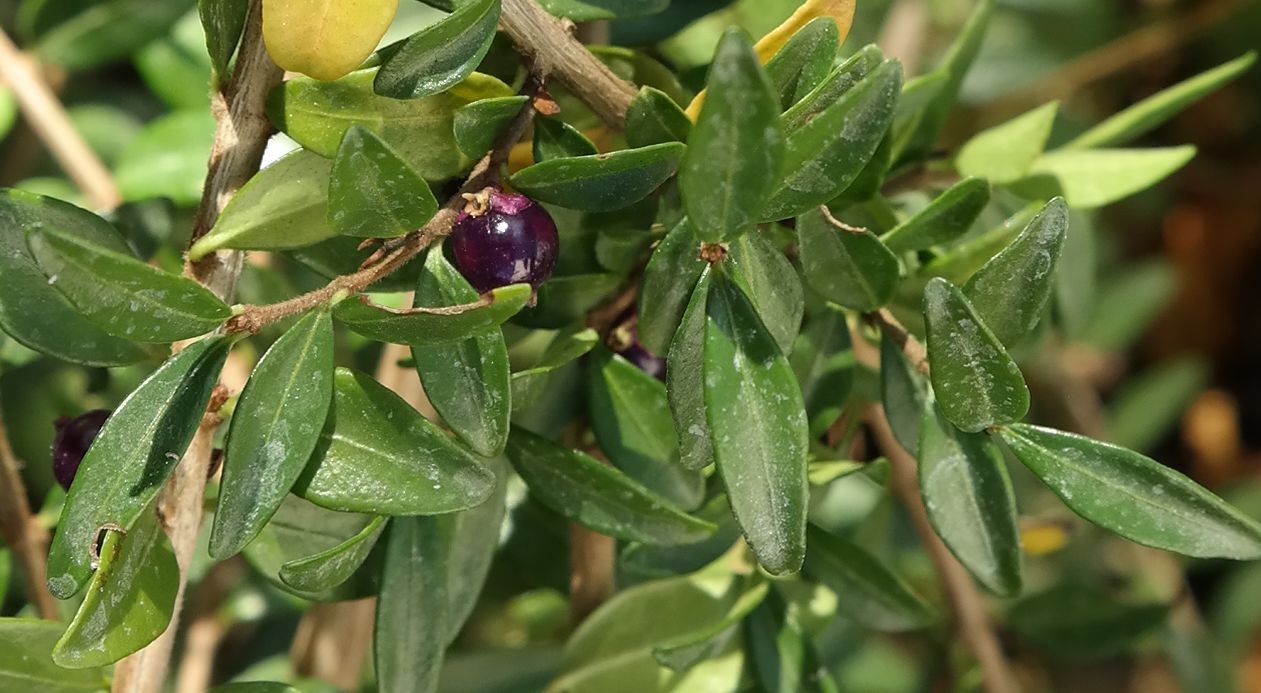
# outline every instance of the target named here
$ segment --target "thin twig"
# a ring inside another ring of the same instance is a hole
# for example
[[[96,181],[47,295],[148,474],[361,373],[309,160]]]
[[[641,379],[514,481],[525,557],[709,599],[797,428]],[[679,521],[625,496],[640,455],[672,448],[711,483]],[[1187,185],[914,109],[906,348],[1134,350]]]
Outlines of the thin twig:
[[[218,648],[229,627],[220,613],[220,609],[231,590],[241,579],[246,569],[243,558],[234,557],[212,566],[198,586],[190,608],[190,621],[186,632],[184,651],[177,672],[176,693],[201,693],[209,689],[212,678],[214,663]]]
[[[819,205],[819,209],[825,219],[829,224],[838,229],[848,233],[859,234],[864,234],[869,230],[865,227],[860,227],[851,225],[835,217],[826,205]]]
[[[23,53],[4,31],[0,28],[0,78],[9,86],[27,121],[65,172],[83,192],[92,206],[99,209],[112,209],[122,200],[117,187],[109,171],[74,127],[60,101],[45,80],[40,69],[33,59]]]
[[[20,465],[11,447],[3,421],[0,417],[0,535],[13,554],[21,570],[28,596],[42,618],[55,620],[60,616],[55,600],[47,589],[45,565],[47,557],[48,534],[31,513],[26,490],[20,474]]]
[[[871,324],[877,326],[885,336],[897,344],[913,367],[924,376],[928,376],[930,371],[925,347],[912,335],[905,328],[887,309],[881,309],[875,312],[864,314],[864,318]]]

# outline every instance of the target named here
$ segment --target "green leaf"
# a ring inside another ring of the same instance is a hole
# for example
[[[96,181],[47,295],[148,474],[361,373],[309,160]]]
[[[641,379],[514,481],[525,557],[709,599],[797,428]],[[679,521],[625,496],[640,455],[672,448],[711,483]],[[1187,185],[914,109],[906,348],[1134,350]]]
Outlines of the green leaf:
[[[1018,458],[1078,515],[1134,542],[1195,557],[1216,557],[1249,560],[1261,556],[1261,525],[1183,475],[1139,453],[1069,433],[1022,424],[1000,428],[1000,436]]]
[[[898,632],[921,629],[930,625],[936,620],[936,616],[927,604],[907,586],[905,582],[860,546],[842,537],[812,526],[809,530],[809,551],[806,556],[805,570],[839,595],[837,605],[843,613],[864,625],[880,631]]]
[[[201,24],[196,13],[190,12],[179,19],[168,33],[142,47],[132,58],[135,68],[150,91],[175,111],[195,111],[203,115],[210,123],[209,129],[212,134],[216,127],[210,112],[210,90],[206,87],[211,81],[213,69],[210,56],[206,53],[206,38]],[[203,177],[210,144],[207,137],[207,147],[201,152]]]
[[[790,610],[790,606],[778,592],[772,592],[744,621],[744,638],[748,666],[763,691],[799,691],[803,693],[833,693],[840,690],[827,667],[822,666],[813,644],[813,634],[807,633],[800,622],[805,619]]]
[[[686,142],[693,125],[681,107],[665,93],[652,87],[643,86],[629,106],[626,117],[626,136],[628,144],[633,147],[640,147],[669,142]]]
[[[198,0],[198,10],[205,37],[207,50],[216,73],[222,78],[228,74],[228,66],[239,42],[244,27],[249,4],[248,0]]]
[[[963,291],[980,317],[1002,343],[1011,346],[1031,332],[1041,317],[1055,287],[1055,272],[1068,230],[1068,208],[1062,198],[1053,198],[1011,243],[987,262],[964,286]]]
[[[795,216],[831,200],[844,191],[857,177],[872,158],[891,123],[901,87],[901,64],[894,60],[884,62],[859,83],[799,128],[789,131],[782,166],[784,174],[761,213],[760,220],[769,221]]]
[[[795,269],[779,248],[760,232],[754,231],[729,242],[729,254],[725,267],[729,268],[732,277],[751,300],[759,317],[784,354],[790,353],[799,330],[804,310],[804,299],[801,284]]]
[[[1043,152],[1058,110],[1059,101],[1052,101],[999,125],[976,134],[961,147],[955,161],[956,168],[961,175],[985,178],[996,184],[1013,182],[1023,177]]]
[[[689,515],[609,465],[520,428],[514,426],[507,447],[507,455],[535,498],[562,516],[608,536],[651,544],[675,544],[696,541],[713,533],[717,526]]]
[[[663,383],[607,349],[600,347],[589,361],[588,400],[592,427],[600,448],[614,465],[645,487],[683,508],[691,509],[701,504],[704,488],[703,476],[678,464],[678,443],[669,411],[666,389]]]
[[[617,210],[642,200],[674,174],[686,147],[676,141],[634,149],[621,150],[604,154],[551,159],[528,167],[512,175],[509,181],[514,188],[539,201],[573,209],[596,212]]]
[[[636,327],[640,341],[649,350],[657,354],[666,354],[682,319],[695,285],[706,265],[698,256],[698,245],[693,231],[685,218],[668,232],[655,249],[644,271],[638,303],[638,319]]]
[[[170,113],[147,124],[123,149],[115,166],[116,181],[124,201],[135,201],[163,197],[170,198],[181,206],[196,207],[202,196],[203,184],[207,174],[207,161],[214,142],[216,125],[213,116],[206,110],[184,110]]]
[[[129,56],[147,43],[164,35],[174,23],[193,7],[193,0],[171,0],[167,2],[153,2],[149,0],[106,0],[94,4],[42,35],[34,50],[41,61],[51,63],[70,71],[80,71]]]
[[[800,128],[825,110],[882,64],[884,58],[877,46],[867,45],[832,70],[820,84],[812,89],[784,112],[780,119],[785,132],[791,133]]]
[[[735,283],[720,273],[712,281],[706,306],[703,377],[704,400],[715,462],[724,482],[734,514],[759,562],[771,573],[780,575],[797,571],[804,555],[807,493],[806,464],[808,445],[808,426],[801,391],[789,365],[758,317],[752,304]]]
[[[921,420],[928,403],[928,387],[924,375],[916,371],[903,354],[901,347],[886,336],[882,336],[880,357],[881,398],[886,416],[896,439],[903,448],[918,458]]]
[[[854,378],[856,365],[852,349],[849,327],[844,314],[840,311],[825,307],[814,313],[796,340],[789,362],[801,387],[810,423],[810,433],[812,438],[823,434],[840,415],[849,397]]]
[[[438,518],[396,518],[387,539],[381,592],[377,601],[373,648],[378,688],[384,691],[412,691],[425,692],[435,690],[446,647],[446,614],[448,606],[449,568],[445,563],[446,555],[441,550],[450,540],[446,533],[450,528]]]
[[[771,82],[779,95],[781,108],[788,108],[816,87],[831,73],[840,42],[839,31],[835,20],[830,17],[817,17],[798,30],[766,64],[766,71]]]
[[[357,124],[373,131],[427,181],[440,181],[456,176],[467,168],[469,160],[456,146],[453,128],[453,114],[458,108],[481,99],[511,95],[510,89],[496,78],[474,73],[464,81],[440,93],[413,99],[400,100],[374,94],[372,88],[377,68],[355,71],[340,79],[328,82],[302,77],[286,81],[272,92],[268,101],[268,115],[276,126],[307,149],[325,157],[334,157],[347,128]]]
[[[1153,634],[1168,620],[1170,606],[1157,603],[1133,604],[1121,603],[1095,586],[1068,583],[1058,585],[1037,595],[1033,595],[1014,604],[1008,612],[1009,623],[1014,631],[1048,653],[1063,657],[1089,659],[1106,657],[1123,652],[1135,646],[1145,636]]]
[[[363,565],[385,527],[387,518],[376,516],[357,533],[329,548],[305,557],[284,562],[279,569],[279,576],[282,581],[299,592],[316,593],[328,591],[345,583]]]
[[[866,230],[859,233],[835,228],[820,210],[812,210],[797,218],[797,230],[801,263],[807,283],[825,298],[848,308],[866,312],[878,309],[892,298],[900,280],[900,266],[897,258],[874,234]]]
[[[206,333],[216,328],[231,315],[231,310],[210,291],[190,279],[162,271],[133,257],[57,229],[47,228],[27,232],[28,247],[51,284],[98,327],[115,336],[142,342],[166,343]]]
[[[511,378],[511,402],[513,415],[519,415],[527,412],[550,385],[556,372],[592,350],[600,340],[599,336],[594,330],[580,326],[571,327],[558,332],[544,351],[538,362],[528,369],[512,373]]]
[[[494,329],[521,310],[534,290],[527,284],[513,284],[492,290],[477,301],[459,306],[435,307],[419,307],[395,310],[374,304],[363,297],[339,302],[334,309],[333,316],[358,333],[378,341],[414,346],[421,345],[430,346],[456,343]]]
[[[894,254],[926,249],[955,240],[966,233],[990,201],[990,187],[986,181],[978,178],[967,178],[944,191],[923,209],[882,236],[882,240]]]
[[[209,554],[220,561],[235,554],[253,539],[274,514],[313,454],[332,396],[334,334],[332,321],[327,310],[315,310],[306,315],[275,341],[255,367],[235,407],[227,439],[217,507],[209,542]]]
[[[347,130],[333,163],[330,175],[327,202],[328,225],[338,233],[358,237],[377,238],[396,237],[420,228],[437,212],[438,204],[427,183],[385,143],[368,129],[355,125]]]
[[[455,141],[461,151],[469,157],[480,157],[490,150],[496,137],[513,120],[528,101],[528,97],[522,95],[482,99],[458,108],[453,115],[453,130]]]
[[[978,432],[993,426],[1018,421],[1028,412],[1029,393],[1020,370],[1000,342],[962,292],[946,280],[935,277],[924,290],[923,311],[927,328],[927,351],[933,388],[944,416],[965,432]]]
[[[174,552],[151,506],[126,533],[108,532],[100,550],[100,564],[90,583],[85,597],[73,619],[53,650],[53,659],[60,666],[76,669],[106,666],[142,649],[165,631],[173,616],[179,582],[179,569]]]
[[[618,568],[631,575],[654,579],[697,572],[717,560],[740,539],[740,531],[733,518],[725,494],[716,494],[694,513],[697,517],[713,522],[719,529],[709,537],[698,542],[666,546],[630,543],[621,552],[618,558]]]
[[[540,163],[548,160],[597,155],[599,152],[594,143],[578,130],[561,120],[553,118],[542,117],[534,119],[533,153],[534,161]]]
[[[67,299],[63,294],[52,286],[28,249],[25,237],[28,230],[51,228],[75,234],[98,245],[122,252],[130,252],[127,244],[113,227],[96,215],[64,202],[16,190],[0,190],[0,274],[4,279],[0,284],[0,327],[18,342],[34,350],[65,360],[87,365],[112,366],[140,361],[146,357],[145,350],[131,342],[113,336],[92,324]]]
[[[411,351],[427,396],[446,424],[475,452],[487,458],[499,454],[506,443],[512,406],[508,353],[502,332],[492,329],[483,334],[446,345],[413,345]],[[415,294],[416,300],[427,305],[446,305],[475,300],[478,294],[445,258],[439,246],[429,251]]]
[[[628,17],[636,17],[658,13],[668,6],[670,0],[540,0],[540,4],[552,15],[566,17],[575,22],[595,21]]]
[[[700,239],[709,242],[725,241],[736,237],[757,221],[779,173],[784,144],[779,122],[778,99],[745,34],[740,29],[731,29],[724,34],[711,63],[704,103],[688,138],[688,149],[680,170],[679,184],[685,209]]]
[[[333,402],[313,456],[293,491],[309,501],[333,510],[389,515],[439,514],[470,508],[482,503],[493,492],[495,476],[392,391],[365,374],[339,367],[335,372]]]
[[[412,35],[382,65],[373,82],[374,93],[397,99],[411,99],[445,91],[470,75],[490,49],[500,14],[500,0],[470,0],[460,4],[452,14]]]
[[[1017,183],[1015,189],[1027,197],[1049,197],[1061,193],[1073,209],[1091,209],[1106,205],[1151,187],[1186,164],[1197,153],[1194,146],[1142,149],[1124,149],[1058,150],[1042,155],[1030,168],[1030,177]]]
[[[769,582],[754,576],[721,618],[714,622],[698,624],[699,630],[681,637],[673,638],[653,648],[653,656],[662,665],[679,672],[688,670],[699,662],[720,654],[729,640],[734,637],[742,620],[763,602],[769,591]]]
[[[959,431],[931,405],[924,410],[918,453],[920,491],[932,527],[959,561],[987,589],[1000,596],[1013,596],[1021,590],[1021,546],[1014,494],[1001,451],[987,435]]]
[[[65,626],[59,622],[29,618],[0,618],[0,690],[38,693],[94,693],[109,688],[104,672],[100,669],[67,669],[55,664],[50,655]]]
[[[1087,149],[1112,146],[1130,141],[1154,129],[1190,105],[1246,72],[1255,63],[1256,51],[1250,51],[1243,56],[1169,87],[1111,116],[1064,145],[1063,149]]]
[[[686,469],[701,470],[713,462],[713,451],[704,401],[703,373],[707,299],[711,280],[710,269],[703,267],[669,347],[667,357],[667,395],[680,447],[680,462]]]
[[[284,683],[265,681],[248,681],[244,682],[232,682],[210,689],[210,693],[299,693],[299,689]]]
[[[586,312],[598,305],[624,282],[624,276],[614,273],[591,273],[565,276],[555,276],[543,283],[537,291],[537,305],[523,310],[513,319],[514,324],[541,329],[559,329],[585,317]]]
[[[296,150],[254,175],[231,200],[208,233],[193,244],[189,251],[189,258],[195,261],[215,250],[226,248],[258,250],[291,248],[307,246],[332,237],[337,233],[328,222],[328,193],[332,162],[309,150]]]
[[[213,336],[190,345],[168,360],[134,390],[113,412],[86,454],[66,498],[49,553],[47,569],[49,589],[55,597],[65,599],[77,593],[91,571],[91,554],[100,528],[107,525],[128,530],[154,498],[196,433],[230,346],[227,339]]]

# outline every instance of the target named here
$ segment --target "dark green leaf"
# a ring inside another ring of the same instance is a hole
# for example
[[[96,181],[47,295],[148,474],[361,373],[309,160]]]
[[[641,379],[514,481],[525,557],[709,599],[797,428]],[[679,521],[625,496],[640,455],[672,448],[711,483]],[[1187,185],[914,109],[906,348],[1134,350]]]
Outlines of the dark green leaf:
[[[129,252],[126,242],[109,224],[94,214],[57,200],[15,190],[1,190],[0,195],[0,277],[0,327],[18,342],[34,350],[66,360],[88,365],[115,366],[142,360],[147,355],[139,346],[111,335],[93,325],[52,285],[30,254],[25,238],[27,229],[52,228],[78,235],[99,245],[121,252]]]
[[[109,688],[105,673],[100,669],[66,669],[53,662],[51,653],[64,628],[63,624],[55,621],[26,618],[1,618],[0,623],[0,690],[28,693],[95,693]]]
[[[490,49],[500,14],[500,0],[472,0],[460,4],[452,14],[418,32],[406,40],[396,52],[384,61],[373,83],[373,89],[377,94],[398,99],[410,99],[445,91],[470,75]]]
[[[540,0],[540,4],[551,14],[568,18],[576,22],[594,21],[628,17],[636,17],[658,13],[667,7],[669,0]]]
[[[473,507],[484,501],[494,489],[494,475],[392,391],[366,375],[340,367],[335,371],[333,400],[320,440],[304,473],[295,484],[294,492],[314,503],[333,510],[390,515],[440,514]]]
[[[298,689],[285,683],[262,681],[249,681],[245,682],[232,682],[210,689],[210,693],[299,693]]]
[[[703,378],[704,400],[715,462],[724,482],[735,515],[758,561],[773,575],[796,572],[805,552],[808,427],[801,391],[789,365],[758,317],[752,304],[735,283],[720,273],[711,282],[706,308]]]
[[[918,453],[920,488],[924,506],[935,531],[963,565],[986,588],[999,596],[1013,596],[1021,590],[1021,547],[1014,494],[1001,452],[988,435],[960,432],[931,405],[924,410]]]
[[[820,84],[832,70],[840,40],[838,28],[835,20],[830,17],[817,17],[798,30],[766,64],[766,71],[771,82],[779,95],[781,108],[787,109]]]
[[[802,693],[834,693],[840,690],[827,667],[822,665],[813,645],[813,634],[806,632],[800,621],[804,620],[798,613],[794,613],[779,592],[773,592],[744,621],[744,636],[747,662],[762,690],[780,692],[794,691]]]
[[[967,178],[941,193],[925,208],[881,237],[891,251],[898,253],[925,249],[955,240],[967,232],[991,199],[989,184],[983,179]]]
[[[216,72],[222,78],[228,74],[228,66],[239,42],[245,23],[249,0],[198,0],[198,9],[202,26],[204,31],[207,49]]]
[[[476,302],[454,307],[420,307],[398,310],[386,308],[362,299],[350,299],[338,303],[333,312],[335,318],[360,334],[375,340],[405,345],[435,345],[452,344],[494,329],[521,310],[533,292],[529,284],[513,284],[490,291]]]
[[[869,44],[851,56],[838,66],[817,86],[812,89],[795,104],[784,112],[780,119],[785,131],[790,133],[800,128],[833,104],[880,65],[883,61],[883,56],[876,46]]]
[[[838,609],[860,623],[877,630],[894,632],[920,629],[932,624],[936,618],[931,609],[897,576],[861,547],[846,539],[812,526],[809,531],[809,551],[806,557],[806,570],[834,591],[838,597]]]
[[[600,347],[589,361],[589,402],[591,422],[599,446],[612,463],[643,486],[685,509],[696,508],[702,499],[704,480],[699,472],[686,469],[678,463],[678,444],[669,411],[665,385],[620,356]]]
[[[527,102],[529,97],[521,95],[482,99],[456,109],[453,116],[453,129],[455,141],[461,151],[469,157],[480,157],[490,150],[496,137],[517,115]]]
[[[1050,654],[1076,658],[1097,658],[1115,655],[1132,647],[1143,637],[1154,633],[1167,619],[1170,606],[1156,603],[1130,604],[1120,602],[1095,587],[1085,585],[1063,584],[1014,604],[1007,615],[1013,630]]]
[[[1018,421],[1028,412],[1029,393],[1019,368],[961,291],[944,279],[936,278],[929,282],[924,292],[923,311],[927,328],[927,350],[932,384],[940,406],[947,419],[966,432],[978,432],[995,425]]]
[[[53,651],[53,659],[60,666],[76,669],[106,666],[142,649],[165,631],[173,616],[180,573],[175,555],[154,510],[150,506],[126,533],[108,531],[100,551],[100,564],[90,583],[83,602]]]
[[[759,317],[784,354],[789,354],[799,330],[804,310],[804,299],[801,284],[796,271],[783,252],[761,233],[755,231],[744,235],[730,242],[726,266],[730,271],[732,277],[751,300]]]
[[[553,277],[540,286],[537,293],[537,305],[523,310],[512,321],[522,326],[545,329],[560,329],[584,317],[587,311],[600,303],[623,283],[625,277],[612,273],[593,273]]]
[[[578,451],[572,450],[515,426],[508,441],[507,455],[535,498],[553,510],[573,521],[610,536],[652,544],[674,544],[696,541],[710,535],[716,529],[715,525],[689,515],[612,467]]]
[[[1002,428],[1000,434],[1017,458],[1035,474],[1075,512],[1090,521],[1137,543],[1196,557],[1218,557],[1249,560],[1261,556],[1261,525],[1180,473],[1138,453],[1070,433],[1022,424]]]
[[[630,543],[620,554],[617,562],[620,569],[634,575],[653,579],[697,572],[717,560],[740,539],[740,531],[731,514],[730,507],[724,494],[717,494],[695,512],[696,516],[714,523],[719,529],[709,537],[698,542],[666,546],[637,543]]]
[[[954,164],[962,175],[985,178],[996,184],[1010,183],[1023,177],[1043,152],[1057,113],[1059,101],[1052,101],[1004,123],[977,134],[962,146]]]
[[[134,390],[111,415],[84,458],[68,494],[49,553],[48,584],[53,595],[64,599],[76,594],[91,572],[91,554],[100,528],[107,525],[128,530],[161,489],[164,481],[181,457],[197,429],[230,347],[227,340],[219,336],[193,343],[171,358]]]
[[[692,125],[682,108],[663,92],[652,87],[646,86],[641,88],[629,106],[626,117],[626,136],[628,144],[633,147],[640,147],[669,142],[687,142]]]
[[[334,338],[332,321],[327,310],[314,310],[297,322],[268,349],[253,371],[235,407],[225,447],[225,454],[217,508],[209,542],[209,555],[220,560],[237,553],[254,538],[273,515],[312,455],[332,398],[333,348]]]
[[[414,345],[411,351],[427,396],[444,421],[472,450],[487,458],[499,454],[507,440],[512,403],[508,354],[502,331],[492,329],[483,334],[450,344],[429,346]],[[476,300],[478,294],[445,258],[439,246],[430,251],[415,294],[416,300],[427,305],[441,306]]]
[[[510,466],[502,456],[489,461],[488,465],[497,477],[496,489],[488,500],[474,508],[458,513],[422,518],[445,528],[446,544],[432,549],[428,555],[435,556],[442,554],[448,569],[448,608],[446,612],[446,643],[450,644],[457,638],[463,626],[474,610],[498,547],[505,516]]]
[[[667,361],[667,395],[680,447],[680,462],[686,469],[701,470],[713,462],[713,451],[704,402],[703,373],[707,298],[711,280],[709,269],[705,267],[696,283],[668,350]]]
[[[597,155],[599,150],[588,138],[572,126],[558,119],[548,118],[535,118],[534,123],[533,150],[534,162],[541,162],[554,159]]]
[[[592,329],[579,326],[559,331],[544,351],[538,362],[528,369],[512,373],[511,378],[511,402],[513,414],[518,414],[533,406],[537,399],[550,384],[554,373],[592,350],[599,341],[599,335]]]
[[[512,175],[509,181],[513,187],[539,201],[573,209],[598,212],[621,209],[643,199],[675,173],[685,149],[684,144],[669,142],[635,149],[620,150],[611,153],[553,159],[532,165]]]
[[[853,232],[837,228],[818,210],[812,210],[796,219],[800,258],[806,281],[826,299],[855,310],[872,311],[881,307],[892,298],[900,279],[900,266],[896,256],[870,231]]]
[[[731,29],[724,34],[711,63],[704,104],[688,138],[688,150],[680,170],[679,184],[685,208],[699,237],[708,242],[726,241],[736,237],[757,221],[779,172],[784,145],[779,123],[778,99],[745,34],[740,29]]]
[[[380,535],[385,526],[387,518],[378,516],[374,518],[358,532],[332,547],[305,557],[287,561],[279,567],[279,576],[282,581],[299,592],[318,593],[334,589],[349,580],[365,561],[375,546]]]
[[[422,227],[437,211],[438,204],[427,183],[384,142],[369,130],[356,124],[347,130],[332,166],[329,181],[327,207],[328,225],[338,233],[357,237],[382,238],[399,236]]]
[[[928,401],[928,388],[924,375],[916,371],[903,354],[900,346],[884,335],[881,340],[880,362],[881,396],[885,413],[895,437],[904,449],[918,458],[918,450],[921,420]]]
[[[789,131],[783,162],[784,177],[772,193],[759,219],[770,221],[795,216],[836,197],[852,183],[871,159],[889,127],[901,87],[901,64],[891,59],[883,63],[859,83],[799,128]]]
[[[1042,155],[1030,168],[1030,177],[1016,184],[1015,189],[1026,197],[1048,198],[1061,193],[1073,209],[1092,209],[1106,205],[1147,189],[1179,169],[1194,157],[1197,149],[1189,144],[1184,146],[1142,149],[1128,149],[1058,150]]]
[[[107,0],[95,3],[41,36],[34,50],[42,61],[52,63],[68,70],[79,71],[129,56],[140,47],[165,34],[174,23],[193,7],[193,0],[174,0],[159,2],[148,0]]]
[[[973,275],[963,289],[979,316],[1001,342],[1010,346],[1031,332],[1041,317],[1054,288],[1055,272],[1068,230],[1068,209],[1062,197],[1051,200],[1014,240]]]
[[[381,593],[377,601],[373,649],[378,688],[383,691],[415,691],[423,693],[435,690],[446,647],[449,572],[445,552],[441,551],[450,541],[449,526],[439,518],[416,517],[396,519],[387,538]]]
[[[697,631],[680,637],[673,638],[653,648],[653,656],[661,664],[677,672],[686,671],[699,662],[719,654],[737,631],[741,621],[765,599],[769,590],[769,583],[762,579],[752,578],[747,586],[731,604],[728,611],[718,620],[707,623],[696,623]]]
[[[789,362],[801,387],[809,418],[811,438],[821,435],[836,421],[849,397],[856,365],[851,345],[849,326],[843,312],[825,307],[813,315],[805,328],[797,338]]]
[[[669,231],[655,249],[644,271],[638,302],[638,319],[636,327],[640,341],[648,349],[657,354],[666,354],[681,321],[694,287],[706,264],[697,257],[699,246],[686,218]]]

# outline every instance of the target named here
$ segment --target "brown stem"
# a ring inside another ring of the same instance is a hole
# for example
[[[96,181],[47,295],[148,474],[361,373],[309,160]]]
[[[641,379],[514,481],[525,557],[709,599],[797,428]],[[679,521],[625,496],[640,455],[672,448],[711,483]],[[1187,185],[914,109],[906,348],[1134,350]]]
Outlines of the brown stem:
[[[83,192],[92,206],[101,209],[111,209],[119,204],[121,198],[117,186],[108,170],[74,127],[61,103],[44,78],[41,70],[33,59],[22,53],[5,32],[0,29],[0,77],[11,89],[27,121],[65,172]]]
[[[570,581],[569,588],[571,625],[577,626],[613,594],[615,587],[615,576],[614,572],[616,543],[613,538],[578,524],[571,524],[569,532],[570,552]]]
[[[967,572],[933,530],[919,492],[916,461],[898,442],[881,407],[875,403],[868,407],[866,418],[878,446],[890,463],[891,487],[909,514],[918,537],[931,558],[951,608],[960,637],[977,660],[983,673],[983,689],[989,693],[1013,693],[1018,689],[1009,671],[998,640],[991,627],[980,596]]]
[[[209,689],[212,678],[214,662],[219,645],[227,631],[227,624],[220,614],[220,608],[233,587],[240,581],[246,569],[243,559],[235,557],[211,567],[197,588],[190,609],[190,619],[185,638],[184,652],[179,665],[177,683],[175,689],[176,693],[201,693]]]
[[[31,512],[25,487],[20,474],[20,465],[11,447],[3,421],[0,417],[0,534],[18,562],[30,600],[42,618],[55,620],[60,616],[56,602],[47,588],[45,566],[47,557],[48,535]]]
[[[869,323],[878,327],[884,335],[900,347],[903,353],[914,368],[924,376],[929,376],[929,367],[926,351],[923,345],[901,325],[899,321],[886,309],[881,309],[875,312],[864,314],[865,318]]]

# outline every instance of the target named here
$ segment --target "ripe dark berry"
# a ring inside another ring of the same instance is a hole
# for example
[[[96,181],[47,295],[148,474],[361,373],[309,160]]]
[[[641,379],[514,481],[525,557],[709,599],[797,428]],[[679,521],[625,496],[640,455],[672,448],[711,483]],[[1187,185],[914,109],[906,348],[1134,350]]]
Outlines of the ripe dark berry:
[[[527,196],[492,191],[484,212],[476,215],[463,211],[453,226],[451,237],[454,265],[476,290],[483,292],[513,283],[528,283],[537,289],[550,275],[556,263],[559,242],[555,223],[547,212]]]
[[[617,353],[644,372],[659,380],[665,380],[666,370],[666,361],[644,347],[638,339],[635,323],[637,320],[632,312],[621,324],[611,332],[608,343]]]
[[[54,423],[57,430],[52,447],[52,459],[54,476],[60,485],[68,490],[86,453],[110,414],[110,410],[92,410],[74,418],[62,417]]]

